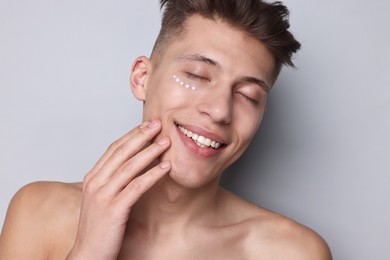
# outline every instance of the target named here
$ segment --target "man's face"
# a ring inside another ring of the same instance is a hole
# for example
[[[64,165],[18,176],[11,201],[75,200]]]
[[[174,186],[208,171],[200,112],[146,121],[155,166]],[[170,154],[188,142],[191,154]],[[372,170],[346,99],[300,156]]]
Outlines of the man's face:
[[[184,33],[170,43],[159,55],[155,55],[150,61],[146,60],[146,71],[142,86],[144,103],[143,120],[161,119],[162,123],[162,131],[160,136],[169,136],[172,144],[168,151],[164,153],[161,159],[171,161],[172,165],[171,178],[182,186],[196,188],[218,179],[221,172],[241,156],[248,146],[255,134],[262,119],[266,107],[267,91],[272,83],[273,58],[267,49],[261,43],[229,25],[218,20],[214,21],[195,15],[187,19]]]

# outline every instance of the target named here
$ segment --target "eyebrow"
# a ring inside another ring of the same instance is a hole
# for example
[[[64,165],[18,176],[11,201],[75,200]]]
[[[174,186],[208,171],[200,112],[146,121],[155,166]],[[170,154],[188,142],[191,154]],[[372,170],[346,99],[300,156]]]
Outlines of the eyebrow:
[[[184,55],[179,57],[178,60],[180,61],[184,60],[185,61],[206,63],[205,64],[211,65],[219,70],[221,70],[221,68],[220,64],[216,61],[212,59],[202,55],[198,54],[193,54],[191,55]],[[247,76],[240,79],[239,82],[247,82],[255,84],[262,88],[267,94],[269,93],[271,88],[267,85],[265,81],[254,77]]]
[[[220,70],[221,68],[220,64],[216,61],[212,59],[202,55],[196,54],[192,54],[194,55],[184,55],[179,57],[178,60],[181,61],[181,60],[193,62],[193,61],[197,62],[201,62],[206,64],[211,65],[214,67],[215,67]]]

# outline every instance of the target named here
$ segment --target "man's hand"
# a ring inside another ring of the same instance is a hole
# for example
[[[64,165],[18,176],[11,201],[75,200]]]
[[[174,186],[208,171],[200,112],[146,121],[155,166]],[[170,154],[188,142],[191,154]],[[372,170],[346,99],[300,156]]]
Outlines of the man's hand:
[[[116,259],[121,247],[131,208],[142,195],[167,173],[171,170],[171,164],[167,161],[152,165],[156,160],[170,145],[170,141],[167,137],[163,137],[151,144],[150,143],[161,130],[160,120],[151,122],[145,122],[112,144],[106,152],[89,173],[85,176],[83,184],[83,197],[77,236],[74,246],[66,259],[105,259]]]

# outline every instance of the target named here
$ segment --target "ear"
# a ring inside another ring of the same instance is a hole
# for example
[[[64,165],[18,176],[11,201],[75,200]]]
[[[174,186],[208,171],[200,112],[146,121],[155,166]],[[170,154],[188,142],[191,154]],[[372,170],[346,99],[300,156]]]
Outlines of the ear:
[[[148,74],[148,70],[150,61],[147,57],[143,56],[138,57],[134,60],[131,70],[130,82],[130,86],[134,96],[139,100],[141,101],[145,101],[146,83],[146,79]]]

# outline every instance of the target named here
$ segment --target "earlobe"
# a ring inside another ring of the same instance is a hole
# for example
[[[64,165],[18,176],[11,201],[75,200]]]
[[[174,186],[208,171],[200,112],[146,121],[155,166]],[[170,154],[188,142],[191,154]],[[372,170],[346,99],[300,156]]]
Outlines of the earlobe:
[[[139,100],[141,101],[145,101],[146,84],[146,80],[148,72],[149,59],[145,56],[141,56],[141,57],[136,58],[132,66],[130,80],[130,86],[134,96]]]

